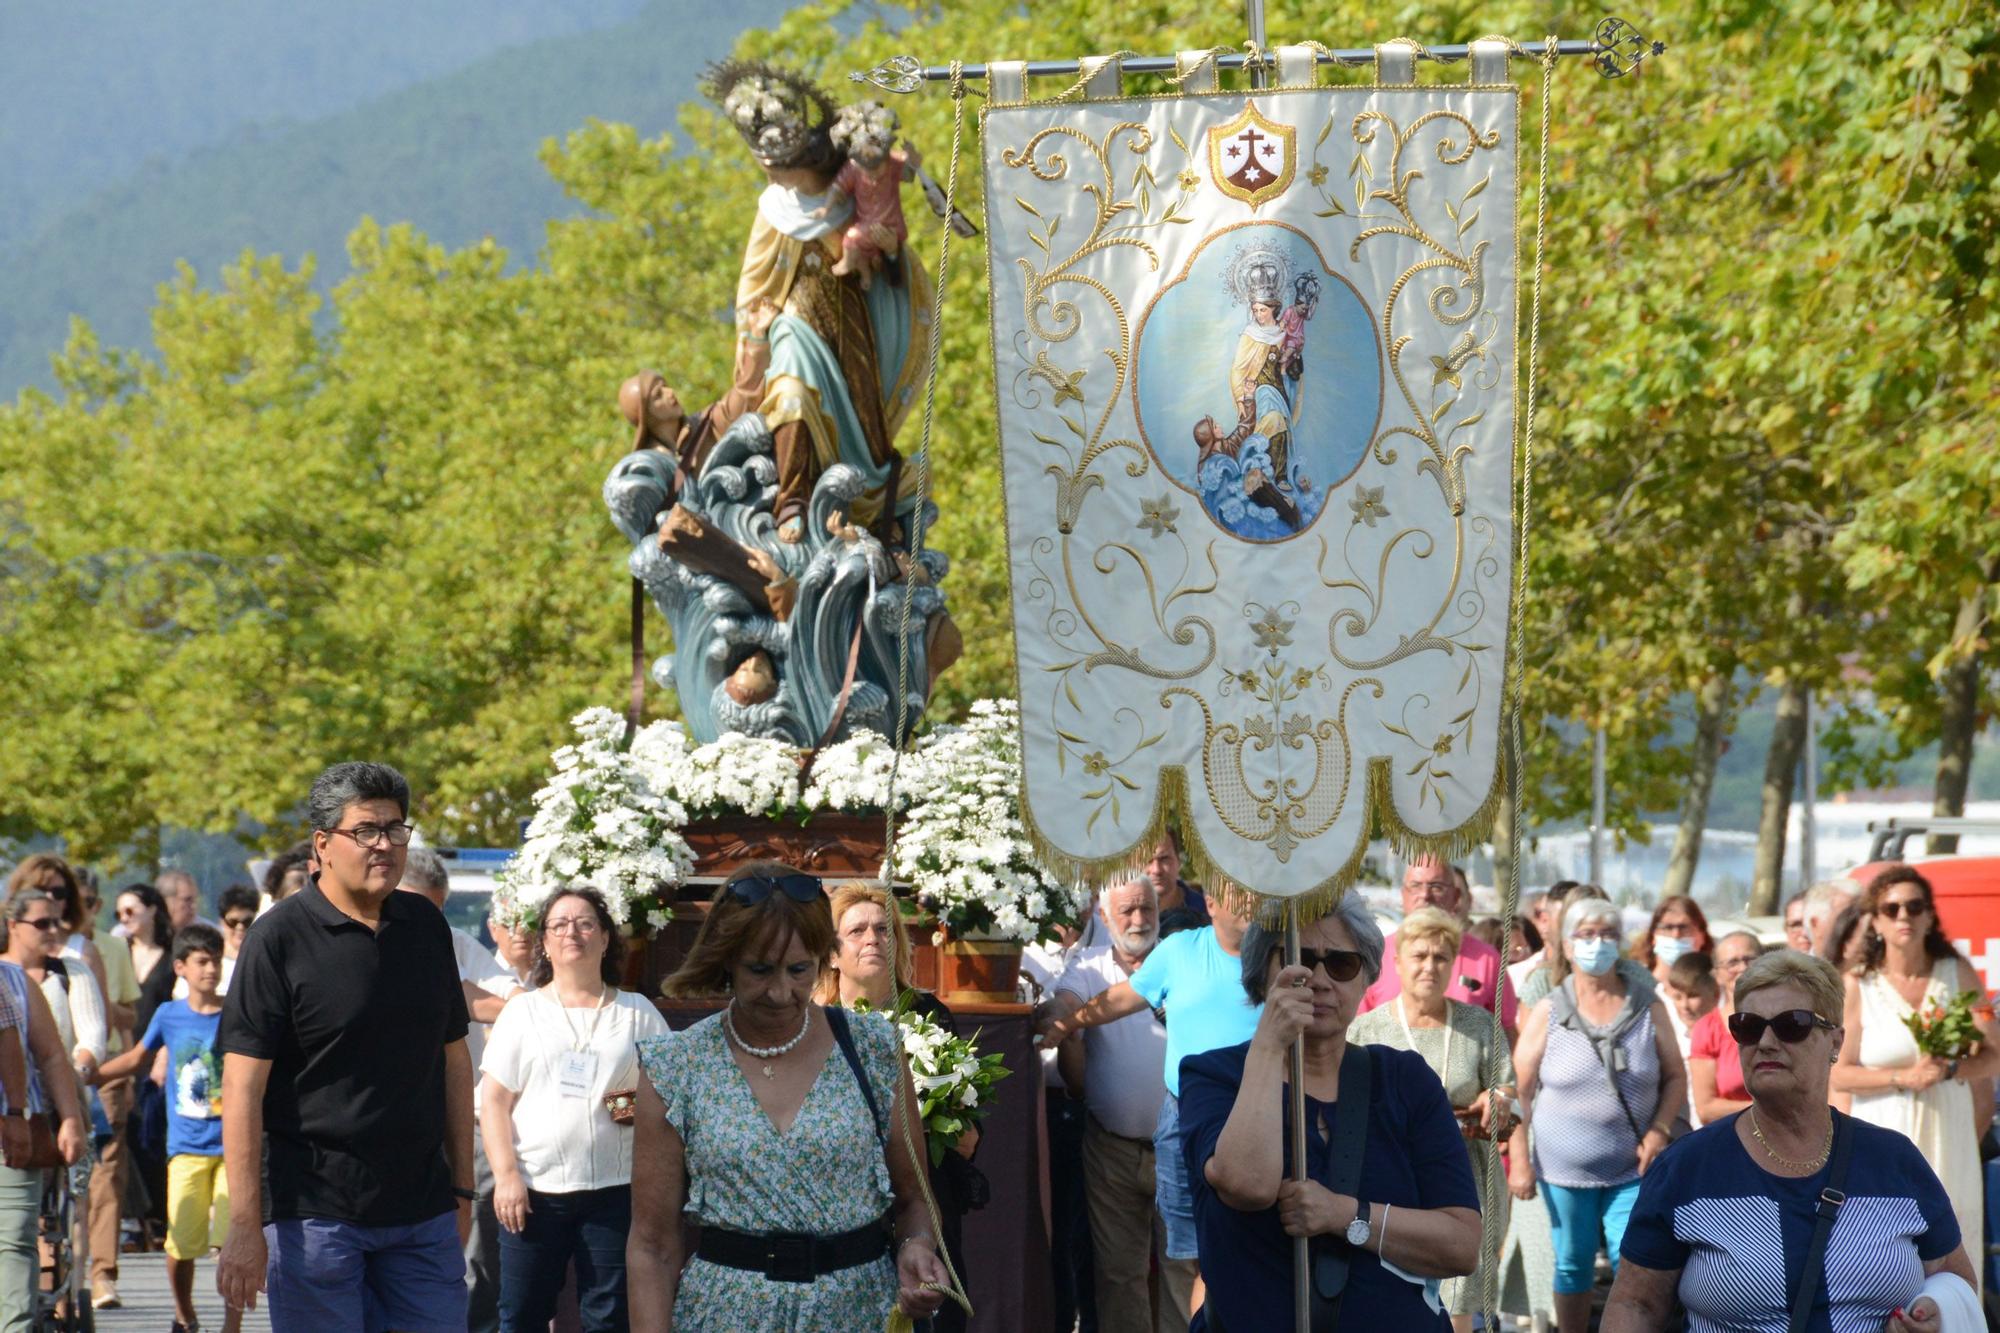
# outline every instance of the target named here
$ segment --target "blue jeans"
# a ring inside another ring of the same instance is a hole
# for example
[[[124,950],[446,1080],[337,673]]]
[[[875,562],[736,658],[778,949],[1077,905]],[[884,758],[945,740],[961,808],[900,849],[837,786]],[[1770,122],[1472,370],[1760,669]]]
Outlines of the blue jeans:
[[[1155,1204],[1165,1230],[1165,1257],[1178,1260],[1198,1259],[1198,1243],[1192,1209],[1192,1197],[1180,1133],[1177,1097],[1170,1093],[1165,1097],[1158,1117],[1154,1139],[1155,1153]]]
[[[274,1330],[363,1330],[367,1333],[463,1333],[467,1325],[465,1271],[454,1210],[417,1224],[371,1227],[325,1219],[289,1219],[266,1224],[268,1308]]]
[[[575,1263],[580,1321],[588,1333],[622,1333],[628,1323],[625,1278],[625,1250],[631,1215],[631,1186],[625,1185],[566,1193],[529,1192],[529,1213],[522,1233],[500,1232],[500,1333],[526,1333],[548,1329],[571,1261]]]
[[[1641,1185],[1637,1179],[1619,1186],[1591,1188],[1570,1188],[1539,1181],[1550,1219],[1555,1254],[1554,1293],[1561,1294],[1589,1293],[1594,1287],[1596,1258],[1601,1244],[1608,1255],[1614,1275],[1618,1268],[1622,1239]]]

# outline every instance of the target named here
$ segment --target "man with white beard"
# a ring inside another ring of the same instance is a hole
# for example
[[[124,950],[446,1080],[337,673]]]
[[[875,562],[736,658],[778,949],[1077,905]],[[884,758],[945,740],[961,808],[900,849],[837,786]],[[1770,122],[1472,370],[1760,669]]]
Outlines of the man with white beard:
[[[1157,1012],[1144,1010],[1067,1036],[1058,1049],[1062,1076],[1072,1093],[1081,1088],[1088,1113],[1084,1144],[1085,1188],[1093,1246],[1098,1327],[1104,1333],[1156,1333],[1187,1328],[1196,1264],[1166,1257],[1164,1228],[1156,1213],[1154,1130],[1165,1096],[1166,1031]],[[1159,906],[1152,882],[1142,876],[1108,890],[1099,909],[1109,944],[1075,951],[1057,987],[1056,1003],[1069,1012],[1130,977],[1158,941]],[[1156,1254],[1161,1283],[1155,1292],[1150,1279]]]

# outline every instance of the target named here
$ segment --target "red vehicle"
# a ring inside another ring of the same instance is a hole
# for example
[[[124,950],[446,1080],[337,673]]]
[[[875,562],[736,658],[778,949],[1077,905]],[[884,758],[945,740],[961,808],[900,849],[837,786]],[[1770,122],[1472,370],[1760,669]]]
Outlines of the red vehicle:
[[[1933,818],[1908,820],[1892,819],[1875,832],[1869,862],[1846,873],[1859,885],[1865,885],[1884,868],[1903,862],[1916,867],[1932,885],[1943,930],[1980,973],[1988,994],[2000,991],[2000,856],[1981,855],[1903,856],[1906,841],[1934,833],[2000,835],[2000,821]]]

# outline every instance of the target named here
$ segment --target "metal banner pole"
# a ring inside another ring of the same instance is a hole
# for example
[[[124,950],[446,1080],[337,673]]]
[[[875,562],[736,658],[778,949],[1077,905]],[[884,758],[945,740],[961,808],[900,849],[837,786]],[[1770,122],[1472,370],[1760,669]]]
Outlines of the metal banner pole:
[[[1302,1034],[1294,1040],[1290,1058],[1290,1082],[1287,1095],[1290,1109],[1289,1144],[1293,1179],[1304,1181],[1306,1156],[1306,1127],[1304,1047]],[[1294,1333],[1310,1333],[1311,1311],[1311,1269],[1310,1238],[1297,1236],[1293,1242]],[[1300,926],[1297,902],[1286,904],[1284,953],[1287,967],[1300,964]],[[1340,1108],[1340,1114],[1351,1114],[1355,1108]]]
[[[1605,78],[1620,78],[1637,72],[1645,61],[1665,53],[1666,43],[1649,39],[1618,17],[1601,19],[1591,38],[1558,40],[1552,53],[1561,58],[1587,58]],[[850,72],[850,81],[868,84],[888,93],[912,94],[925,82],[947,82],[955,76],[968,81],[983,81],[989,76],[986,63],[928,66],[908,54],[888,58],[870,70]],[[1253,59],[1247,52],[1220,54],[1213,63],[1218,71],[1250,70],[1253,77],[1267,73],[1274,57],[1266,50],[1260,13],[1250,16],[1261,56]],[[1121,73],[1129,75],[1175,75],[1175,57],[1135,55],[1120,59]],[[1316,62],[1363,69],[1373,64],[1376,53],[1373,46],[1319,50]],[[1026,78],[1072,78],[1083,72],[1077,59],[1027,61],[1023,73]],[[1472,50],[1469,43],[1454,43],[1420,48],[1416,59],[1451,64],[1469,59]],[[1516,43],[1515,59],[1542,59],[1549,49],[1542,41]],[[1246,0],[1247,12],[1254,0]]]

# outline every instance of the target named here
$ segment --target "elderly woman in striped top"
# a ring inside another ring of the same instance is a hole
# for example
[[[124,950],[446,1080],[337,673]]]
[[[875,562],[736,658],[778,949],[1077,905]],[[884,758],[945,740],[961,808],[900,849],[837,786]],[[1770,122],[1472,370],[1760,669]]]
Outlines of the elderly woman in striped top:
[[[1728,1022],[1751,1101],[1748,1108],[1711,1123],[1667,1150],[1644,1177],[1623,1241],[1623,1259],[1602,1323],[1603,1333],[1634,1333],[1667,1327],[1676,1304],[1685,1310],[1690,1333],[1716,1329],[1825,1329],[1933,1333],[1941,1328],[1984,1327],[1953,1203],[1923,1155],[1904,1135],[1845,1116],[1828,1106],[1829,1075],[1852,1016],[1840,975],[1824,960],[1782,949],[1752,962],[1735,983],[1735,1005]],[[1842,1195],[1823,1228],[1824,1201]]]
[[[1622,930],[1617,907],[1601,898],[1575,898],[1565,907],[1559,939],[1550,945],[1555,988],[1523,1020],[1515,1059],[1519,1094],[1532,1135],[1532,1168],[1547,1203],[1556,1255],[1554,1297],[1560,1333],[1583,1333],[1588,1326],[1596,1256],[1601,1246],[1616,1264],[1641,1177],[1670,1140],[1672,1126],[1686,1104],[1686,1074],[1669,1017],[1653,995],[1630,984],[1616,969]],[[1520,1174],[1529,1164],[1515,1159],[1509,1169]]]

